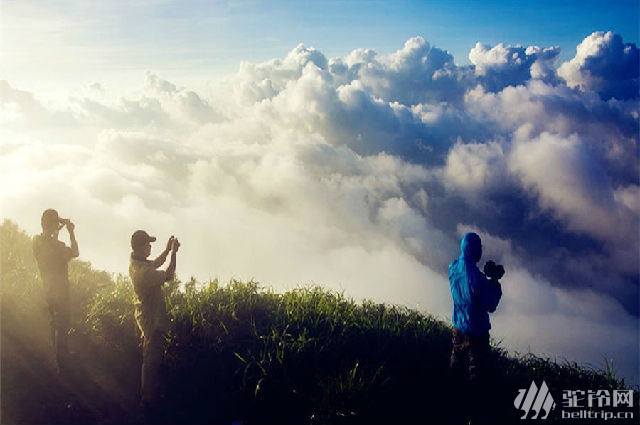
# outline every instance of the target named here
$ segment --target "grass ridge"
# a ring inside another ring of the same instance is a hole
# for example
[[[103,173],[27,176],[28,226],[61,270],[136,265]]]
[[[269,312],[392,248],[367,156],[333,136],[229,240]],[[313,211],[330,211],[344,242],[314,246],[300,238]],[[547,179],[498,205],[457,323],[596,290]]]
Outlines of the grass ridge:
[[[469,394],[449,377],[448,365],[452,326],[434,317],[406,307],[366,301],[360,302],[313,284],[279,294],[255,281],[198,282],[193,278],[185,282],[173,282],[164,288],[172,327],[166,337],[166,418],[168,423],[325,424],[469,423]],[[52,354],[48,341],[48,320],[28,235],[6,220],[0,227],[2,296],[2,326],[1,423],[143,424],[137,402],[140,366],[140,340],[133,313],[134,292],[129,278],[96,271],[87,262],[75,261],[70,264],[73,327],[70,340],[79,366],[70,376],[60,377],[54,374]],[[492,423],[517,423],[522,413],[512,405],[519,390],[544,380],[553,392],[558,407],[562,406],[561,389],[608,390],[629,388],[610,369],[598,370],[569,361],[558,362],[546,357],[511,354],[493,341],[492,360],[495,367],[482,409]],[[554,409],[546,423],[562,422],[558,408]],[[635,388],[634,401],[637,407],[638,393]]]

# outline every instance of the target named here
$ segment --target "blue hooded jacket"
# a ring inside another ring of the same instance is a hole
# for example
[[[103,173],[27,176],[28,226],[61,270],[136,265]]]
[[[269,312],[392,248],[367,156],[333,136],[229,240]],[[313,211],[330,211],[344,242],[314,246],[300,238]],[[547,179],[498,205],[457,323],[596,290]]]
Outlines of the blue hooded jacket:
[[[474,233],[466,233],[461,242],[461,254],[459,258],[451,262],[449,266],[449,279],[454,306],[452,319],[454,327],[462,332],[477,335],[487,334],[491,327],[488,313],[495,311],[502,295],[501,286],[498,282],[489,281],[476,265],[482,255],[482,244],[479,236]]]

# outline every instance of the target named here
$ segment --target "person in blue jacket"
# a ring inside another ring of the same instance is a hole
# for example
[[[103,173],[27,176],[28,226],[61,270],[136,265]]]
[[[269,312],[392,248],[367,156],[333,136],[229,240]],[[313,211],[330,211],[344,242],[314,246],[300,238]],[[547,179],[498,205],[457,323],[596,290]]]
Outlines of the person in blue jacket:
[[[485,264],[485,270],[489,277],[479,270],[477,264],[482,255],[482,245],[480,237],[475,233],[467,233],[462,237],[460,257],[449,264],[449,279],[453,302],[453,347],[451,357],[451,368],[454,376],[471,381],[476,381],[481,378],[487,366],[487,361],[490,353],[489,336],[490,325],[489,314],[495,311],[502,295],[501,284],[497,281],[504,273],[504,269],[500,265],[501,273],[488,272]]]

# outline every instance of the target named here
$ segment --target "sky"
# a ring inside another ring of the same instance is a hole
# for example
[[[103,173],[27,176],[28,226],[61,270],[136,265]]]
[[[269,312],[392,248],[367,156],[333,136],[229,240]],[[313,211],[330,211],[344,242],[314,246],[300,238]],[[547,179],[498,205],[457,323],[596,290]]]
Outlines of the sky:
[[[608,361],[625,380],[639,385],[639,245],[640,189],[638,155],[639,112],[638,2],[602,2],[322,1],[172,1],[108,2],[3,0],[0,4],[0,165],[5,181],[0,187],[0,217],[12,220],[30,234],[38,234],[41,211],[51,207],[75,221],[82,259],[113,273],[127,273],[130,234],[140,227],[159,237],[157,252],[172,233],[181,240],[177,274],[184,279],[254,279],[277,291],[314,283],[359,299],[402,304],[450,321],[452,307],[446,265],[459,255],[459,240],[467,230],[483,237],[484,257],[504,264],[503,298],[493,318],[492,336],[504,348],[603,368]]]

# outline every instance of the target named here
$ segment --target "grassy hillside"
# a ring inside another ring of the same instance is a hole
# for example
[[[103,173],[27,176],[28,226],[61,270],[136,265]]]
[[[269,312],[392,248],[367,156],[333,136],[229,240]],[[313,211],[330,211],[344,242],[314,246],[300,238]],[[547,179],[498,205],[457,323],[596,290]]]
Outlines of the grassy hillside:
[[[465,389],[453,384],[448,375],[451,332],[450,326],[427,315],[401,307],[366,302],[357,303],[338,294],[313,286],[281,294],[260,288],[256,282],[231,282],[224,286],[215,281],[203,285],[192,280],[178,287],[177,281],[165,289],[172,323],[166,346],[166,423],[203,424],[217,423],[282,424],[467,423],[470,414]],[[70,344],[77,364],[66,376],[57,376],[48,336],[48,317],[36,266],[31,254],[30,237],[7,220],[0,227],[2,301],[1,344],[1,423],[135,424],[144,422],[136,402],[141,358],[138,333],[133,316],[133,291],[128,279],[93,270],[88,262],[74,261],[70,268],[73,304]],[[483,415],[495,423],[517,423],[522,413],[512,406],[519,389],[528,388],[532,380],[546,381],[551,390],[571,389],[594,390],[624,388],[624,384],[606,371],[595,371],[567,362],[561,364],[536,356],[514,357],[499,348],[493,347],[494,372],[489,387],[484,389]],[[557,422],[560,408],[555,409],[547,422]]]

